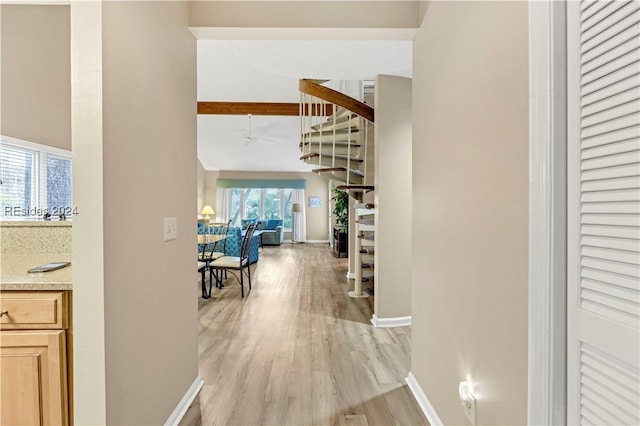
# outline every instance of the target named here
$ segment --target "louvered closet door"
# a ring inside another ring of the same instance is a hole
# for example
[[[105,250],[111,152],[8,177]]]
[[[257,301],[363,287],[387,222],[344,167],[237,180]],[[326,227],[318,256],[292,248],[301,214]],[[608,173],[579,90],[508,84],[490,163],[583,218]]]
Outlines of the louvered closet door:
[[[640,425],[640,385],[639,374],[640,352],[640,43],[640,1],[568,1],[568,102],[569,106],[568,197],[568,251],[567,414],[569,424],[620,425]]]
[[[640,306],[640,1],[568,1],[568,102],[569,106],[568,201],[568,424],[640,425],[640,382],[639,378],[640,344],[639,312]]]

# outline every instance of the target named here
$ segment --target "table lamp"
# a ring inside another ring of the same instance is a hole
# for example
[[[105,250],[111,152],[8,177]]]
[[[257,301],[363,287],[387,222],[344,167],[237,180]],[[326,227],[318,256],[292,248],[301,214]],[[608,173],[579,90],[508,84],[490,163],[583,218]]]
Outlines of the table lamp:
[[[295,236],[296,232],[295,225],[295,221],[296,213],[300,213],[301,209],[300,203],[295,202],[297,203],[292,203],[292,242],[296,242]]]
[[[207,231],[211,217],[211,215],[214,215],[215,213],[213,209],[210,205],[205,205],[201,211],[201,215],[204,215],[204,238],[206,242]]]

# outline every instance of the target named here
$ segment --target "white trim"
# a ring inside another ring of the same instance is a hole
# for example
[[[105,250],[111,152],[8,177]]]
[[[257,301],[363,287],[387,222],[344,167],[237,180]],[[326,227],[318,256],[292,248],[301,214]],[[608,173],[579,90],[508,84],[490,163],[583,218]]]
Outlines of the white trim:
[[[349,272],[346,274],[346,278],[352,280],[350,279],[355,279],[355,272]]]
[[[315,40],[413,40],[418,28],[280,28],[226,27],[204,27],[190,26],[189,28],[197,40]]]
[[[329,244],[329,240],[306,240],[306,243],[317,244]]]
[[[544,1],[531,1],[529,5],[529,73],[530,77],[529,116],[529,262],[528,375],[528,424],[566,425],[566,199],[566,122],[566,2]]]
[[[169,425],[173,426],[178,424],[181,420],[189,407],[198,394],[200,390],[204,385],[204,381],[198,376],[186,392],[182,398],[165,423],[165,426]]]
[[[297,244],[302,244],[305,242],[299,241],[294,241],[290,239],[284,239],[283,242],[283,244],[287,243],[288,244],[299,245]]]
[[[397,317],[385,318],[379,318],[375,313],[372,317],[371,322],[376,328],[390,328],[397,327],[410,326],[412,322],[412,316]]]
[[[43,144],[28,141],[16,138],[3,135],[0,135],[0,141],[7,144],[21,147],[37,151],[40,151],[68,158],[71,158],[72,154],[71,150],[67,150]]]
[[[409,372],[407,377],[405,380],[409,387],[412,393],[426,417],[428,421],[431,426],[443,426],[444,424],[440,419],[428,398],[420,386],[412,372]]]
[[[49,205],[48,198],[48,160],[49,156],[64,158],[70,162],[72,159],[72,155],[71,151],[43,144],[33,142],[3,135],[0,135],[0,145],[23,152],[25,151],[34,156],[34,161],[32,165],[32,178],[28,183],[31,187],[31,197],[26,206],[11,206],[18,208],[18,213],[13,212],[2,212],[1,220],[12,220],[18,217],[22,219],[35,218],[41,218],[43,214],[47,212],[55,216],[65,213],[71,220],[75,210],[73,206],[57,206]]]
[[[1,0],[0,4],[13,5],[55,5],[68,6],[71,4],[71,0]]]

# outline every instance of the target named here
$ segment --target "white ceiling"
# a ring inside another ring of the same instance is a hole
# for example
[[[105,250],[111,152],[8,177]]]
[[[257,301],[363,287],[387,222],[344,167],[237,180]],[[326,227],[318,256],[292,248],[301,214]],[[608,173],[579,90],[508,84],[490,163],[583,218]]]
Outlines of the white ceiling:
[[[369,80],[380,74],[411,77],[412,43],[405,40],[354,41],[323,40],[198,40],[198,88],[198,101],[275,102],[299,102],[298,79],[311,78],[337,80]],[[249,142],[243,137],[249,131],[249,117],[236,115],[198,115],[198,158],[206,170],[281,171],[306,171],[313,168],[300,160],[299,139],[301,131],[299,117],[267,116],[255,116],[251,118],[253,140]]]

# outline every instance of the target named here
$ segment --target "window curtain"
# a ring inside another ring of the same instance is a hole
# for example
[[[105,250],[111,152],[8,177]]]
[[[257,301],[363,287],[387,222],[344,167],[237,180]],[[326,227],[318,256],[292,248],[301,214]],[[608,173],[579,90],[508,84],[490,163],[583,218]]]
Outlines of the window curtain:
[[[229,214],[231,206],[231,188],[218,188],[216,195],[216,222],[222,222],[226,223],[229,219]]]
[[[305,189],[292,189],[292,203],[299,203],[300,207],[300,212],[291,214],[296,215],[294,219],[295,223],[294,227],[292,230],[292,240],[298,242],[306,242],[306,220]]]

